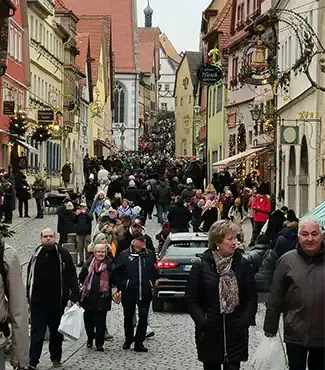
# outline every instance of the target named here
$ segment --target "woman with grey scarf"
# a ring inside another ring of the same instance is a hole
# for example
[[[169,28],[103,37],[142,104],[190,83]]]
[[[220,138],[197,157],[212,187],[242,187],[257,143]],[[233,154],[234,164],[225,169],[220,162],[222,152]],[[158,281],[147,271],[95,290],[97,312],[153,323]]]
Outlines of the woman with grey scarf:
[[[199,361],[203,362],[203,370],[221,370],[221,364],[224,370],[240,370],[240,362],[248,360],[248,330],[255,317],[257,309],[257,295],[254,278],[250,264],[236,249],[237,242],[236,238],[237,228],[233,223],[227,220],[222,220],[214,223],[211,227],[209,233],[209,249],[203,253],[200,259],[194,263],[190,273],[186,293],[186,297],[189,312],[195,324],[196,343]]]

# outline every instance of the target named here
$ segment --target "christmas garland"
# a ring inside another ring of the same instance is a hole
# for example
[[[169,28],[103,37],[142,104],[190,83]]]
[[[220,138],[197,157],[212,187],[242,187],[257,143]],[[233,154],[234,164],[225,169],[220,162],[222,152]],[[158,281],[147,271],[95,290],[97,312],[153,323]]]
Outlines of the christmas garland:
[[[27,130],[28,123],[25,119],[25,116],[20,114],[18,114],[18,115],[10,119],[9,124],[8,131],[12,134],[18,136],[24,136]]]
[[[42,142],[46,141],[52,136],[52,132],[50,131],[49,126],[47,123],[44,123],[40,122],[38,126],[34,129],[34,131],[32,135],[32,138],[38,142]]]

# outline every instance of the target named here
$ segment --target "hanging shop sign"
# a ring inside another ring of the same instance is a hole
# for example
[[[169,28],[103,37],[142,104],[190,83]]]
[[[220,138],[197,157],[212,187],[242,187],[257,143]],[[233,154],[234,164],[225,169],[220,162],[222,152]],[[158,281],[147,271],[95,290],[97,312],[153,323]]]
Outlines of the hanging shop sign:
[[[202,66],[198,69],[197,76],[197,77],[202,84],[209,85],[213,85],[221,81],[223,77],[223,73],[222,69],[218,66],[210,64],[205,64],[207,65]]]
[[[3,104],[3,115],[8,116],[13,116],[15,113],[15,101],[4,101]]]
[[[54,111],[52,110],[38,110],[38,121],[43,122],[49,121],[53,121],[54,119]]]
[[[299,127],[295,126],[282,126],[281,129],[281,144],[284,145],[298,145],[299,143]]]

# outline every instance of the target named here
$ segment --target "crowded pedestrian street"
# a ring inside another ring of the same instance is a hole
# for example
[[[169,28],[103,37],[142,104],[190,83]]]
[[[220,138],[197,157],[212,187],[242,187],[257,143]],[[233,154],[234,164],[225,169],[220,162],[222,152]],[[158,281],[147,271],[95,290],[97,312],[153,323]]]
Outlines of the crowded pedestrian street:
[[[124,340],[122,311],[120,305],[113,305],[112,309],[107,318],[108,328],[114,339],[105,343],[105,354],[97,353],[86,348],[86,338],[84,334],[77,342],[67,339],[63,343],[63,351],[62,362],[65,370],[84,370],[94,368],[100,370],[130,370],[137,369],[160,370],[181,370],[185,369],[198,370],[202,368],[197,359],[194,337],[194,325],[183,304],[169,304],[164,313],[150,313],[150,326],[155,333],[154,337],[147,339],[146,344],[151,352],[147,354],[138,354],[134,352],[123,352],[122,345]],[[40,231],[46,227],[55,229],[57,224],[57,215],[45,215],[44,219],[30,219],[21,221],[18,217],[13,217],[13,229],[17,233],[7,242],[18,251],[23,268],[23,276],[25,282],[27,265],[31,255],[39,242]],[[263,335],[263,323],[265,312],[265,305],[260,303],[256,319],[257,326],[251,327],[250,344],[250,353],[254,353]],[[52,368],[48,350],[48,341],[46,341],[38,370],[47,370]],[[146,228],[149,235],[153,238],[160,230],[160,225],[154,220],[148,220]],[[243,364],[242,370],[254,370],[250,362]],[[6,370],[12,369],[7,362]],[[31,212],[36,211],[32,208]]]

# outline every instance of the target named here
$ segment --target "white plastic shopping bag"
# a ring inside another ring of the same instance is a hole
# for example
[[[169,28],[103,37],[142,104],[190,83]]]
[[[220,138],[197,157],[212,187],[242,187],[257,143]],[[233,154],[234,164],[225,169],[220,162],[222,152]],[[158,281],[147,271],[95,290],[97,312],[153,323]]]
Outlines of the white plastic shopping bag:
[[[252,359],[253,370],[283,370],[287,369],[286,360],[286,356],[285,352],[284,347],[278,334],[277,336],[273,337],[264,337],[261,341]]]
[[[80,307],[75,303],[70,309],[63,314],[58,331],[65,336],[69,338],[74,340],[78,340],[81,336],[84,330],[84,322],[83,317],[84,309]]]

